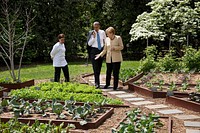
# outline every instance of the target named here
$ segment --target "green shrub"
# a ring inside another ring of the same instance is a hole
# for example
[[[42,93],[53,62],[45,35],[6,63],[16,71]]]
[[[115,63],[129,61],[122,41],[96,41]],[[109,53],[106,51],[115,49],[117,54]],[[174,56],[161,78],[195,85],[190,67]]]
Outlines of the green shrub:
[[[140,64],[139,71],[148,72],[152,69],[155,69],[156,68],[156,64],[155,59],[157,53],[156,46],[152,45],[152,46],[147,47],[144,52],[145,52],[146,56],[146,58],[143,58],[140,62]]]
[[[129,79],[135,76],[136,74],[137,76],[138,71],[135,69],[127,68],[125,69],[121,69],[119,75],[119,79],[123,81],[124,82],[125,82]]]
[[[159,57],[157,66],[160,71],[168,71],[172,72],[170,71],[180,70],[181,68],[181,66],[180,59],[179,59],[174,56],[173,57],[174,51],[172,50],[168,53],[164,55],[166,56],[162,57]]]
[[[185,68],[189,70],[189,71],[192,70],[200,71],[200,51],[198,51],[195,49],[191,47],[187,47],[184,52],[185,53],[183,57],[182,58],[183,63]]]

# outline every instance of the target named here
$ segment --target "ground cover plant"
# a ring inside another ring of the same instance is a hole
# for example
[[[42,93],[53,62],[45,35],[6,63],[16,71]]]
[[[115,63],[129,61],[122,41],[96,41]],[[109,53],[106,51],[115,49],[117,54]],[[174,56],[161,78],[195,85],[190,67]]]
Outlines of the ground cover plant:
[[[107,104],[117,104],[115,105],[123,104],[123,102],[117,99],[108,98],[108,97],[102,95],[102,91],[100,90],[98,90],[93,87],[87,85],[74,83],[59,83],[49,82],[47,83],[43,83],[36,86],[33,86],[29,88],[24,88],[17,90],[12,90],[9,95],[12,97],[15,96],[22,98],[29,99],[45,99],[50,100],[54,99],[61,100],[69,100],[72,96],[78,102],[90,102],[92,103],[97,102],[99,103],[105,100]]]

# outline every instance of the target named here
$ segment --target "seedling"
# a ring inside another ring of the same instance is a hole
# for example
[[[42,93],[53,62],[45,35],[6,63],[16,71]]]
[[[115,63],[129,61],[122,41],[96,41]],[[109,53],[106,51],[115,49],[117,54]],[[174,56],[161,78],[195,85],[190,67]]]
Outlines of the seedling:
[[[198,82],[195,87],[198,93],[199,91],[200,93],[200,82]]]
[[[159,82],[159,86],[158,86],[160,90],[164,89],[162,88],[164,84],[164,80],[160,79]]]
[[[183,84],[182,82],[182,87],[180,88],[184,91],[188,89],[189,84],[185,82]]]
[[[149,89],[153,87],[153,86],[152,82],[147,82],[146,85]]]
[[[172,81],[169,86],[169,90],[172,91],[174,91],[176,89],[176,85],[175,82]]]

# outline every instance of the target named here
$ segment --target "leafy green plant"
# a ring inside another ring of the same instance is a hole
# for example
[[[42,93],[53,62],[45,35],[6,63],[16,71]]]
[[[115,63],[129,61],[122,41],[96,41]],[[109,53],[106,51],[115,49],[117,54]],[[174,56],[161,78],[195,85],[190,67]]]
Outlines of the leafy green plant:
[[[200,82],[198,81],[195,87],[198,93],[199,91],[200,93]]]
[[[172,91],[174,91],[176,89],[176,85],[175,82],[172,81],[169,86],[169,90]]]
[[[0,83],[12,83],[12,79],[7,77],[5,78],[0,78]]]
[[[58,102],[54,99],[52,102],[52,109],[53,113],[56,113],[58,117],[56,118],[60,119],[58,118],[63,118],[66,116],[62,115],[61,117],[61,114],[63,110],[63,105],[62,104]]]
[[[155,129],[162,127],[163,125],[159,119],[159,116],[155,114],[150,113],[148,116],[144,115],[140,115],[141,111],[140,109],[136,109],[132,111],[130,111],[127,113],[127,117],[125,121],[120,123],[120,125],[119,130],[115,129],[112,129],[112,133],[151,133],[155,131]]]
[[[169,51],[170,52],[164,55],[166,56],[162,57],[159,57],[158,62],[158,67],[160,71],[171,71],[169,72],[177,70],[181,68],[179,61],[180,59],[177,58],[173,56],[175,53],[175,52],[173,49]]]
[[[200,51],[198,51],[195,49],[191,47],[186,47],[185,51],[183,52],[185,53],[183,57],[182,58],[183,63],[186,69],[187,68],[190,72],[190,70],[194,70],[199,71],[200,69]]]
[[[184,91],[188,89],[189,84],[186,82],[182,83],[181,91],[182,90]]]
[[[65,128],[63,128],[63,123],[57,126],[50,124],[50,122],[47,124],[41,123],[37,120],[35,120],[35,121],[31,126],[29,123],[27,124],[22,123],[18,121],[18,120],[14,118],[15,119],[12,119],[5,123],[1,122],[0,123],[0,132],[3,133],[69,133],[69,129],[73,129],[76,127],[72,124],[67,124],[69,125]]]
[[[144,53],[145,51],[146,57],[141,60],[140,63],[139,71],[145,72],[149,72],[151,70],[156,68],[156,64],[155,59],[157,53],[156,46],[154,45],[150,46],[149,46],[145,49]]]
[[[153,83],[151,82],[146,82],[146,84],[145,84],[149,89],[153,87]]]
[[[68,100],[72,97],[73,97],[75,101],[82,102],[100,102],[105,99],[107,103],[112,104],[122,104],[122,101],[121,101],[117,99],[108,98],[99,93],[99,91],[96,93],[95,93],[97,89],[93,88],[89,88],[88,90],[92,93],[80,93],[80,90],[77,94],[77,90],[75,93],[73,90],[76,90],[75,85],[76,84],[68,84],[74,87],[72,88],[74,89],[69,89],[72,91],[65,91],[68,89],[64,88],[69,85],[66,85],[65,87],[65,84],[58,84],[58,86],[57,87],[57,83],[47,83],[38,87],[39,86],[34,86],[29,88],[25,88],[17,90],[12,90],[9,95],[12,96],[16,96],[20,98],[31,99],[41,99],[50,100],[54,99],[59,100],[64,100],[62,101]],[[82,88],[83,90],[82,92],[88,88],[85,87],[90,87],[86,85],[84,85],[85,88]],[[78,86],[82,86],[83,85],[80,85]],[[93,92],[90,91],[95,91]],[[64,87],[62,87],[63,85]],[[41,87],[42,86],[44,87]]]
[[[129,68],[125,68],[127,69],[121,69],[119,75],[119,79],[123,81],[124,82],[125,82],[129,79],[133,77],[138,73],[137,70]]]
[[[63,92],[78,93],[86,93],[91,94],[89,93],[98,94],[102,94],[102,91],[97,89],[96,90],[94,86],[90,86],[85,84],[71,83],[67,83],[63,82],[65,83],[49,82],[44,82],[46,83],[42,83],[36,86],[33,86],[29,88],[31,89],[35,89],[43,91],[56,91]]]
[[[159,81],[159,86],[158,86],[161,91],[163,89],[164,81],[163,79],[162,79],[157,80]]]
[[[48,100],[41,99],[36,100],[38,101],[33,101],[31,105],[31,109],[32,107],[35,112],[33,113],[42,113],[44,117],[45,115],[46,117],[45,111],[49,106],[50,108],[50,103],[46,101]]]
[[[70,100],[65,101],[65,103],[64,105],[59,102],[56,100],[55,99],[50,103],[42,99],[39,99],[30,103],[30,102],[20,98],[14,97],[10,100],[7,100],[3,103],[6,105],[1,104],[0,109],[4,106],[6,106],[10,109],[6,111],[9,112],[13,112],[15,117],[18,118],[18,117],[22,117],[28,114],[28,115],[33,114],[40,114],[41,112],[43,113],[43,117],[45,117],[47,116],[44,116],[44,112],[52,112],[56,114],[57,116],[56,120],[57,119],[66,119],[66,116],[71,116],[71,119],[78,120],[79,120],[80,124],[83,125],[87,124],[87,122],[92,120],[92,118],[96,118],[97,117],[97,113],[105,113],[105,111],[106,109],[102,106],[106,104],[106,102],[105,100],[100,103],[95,103],[91,105],[90,106],[89,102],[85,103],[84,104],[83,106],[77,105],[72,96],[70,99]],[[51,116],[48,113],[49,117]],[[3,109],[2,112],[0,113],[3,113]],[[47,104],[46,105],[46,106],[43,105]]]

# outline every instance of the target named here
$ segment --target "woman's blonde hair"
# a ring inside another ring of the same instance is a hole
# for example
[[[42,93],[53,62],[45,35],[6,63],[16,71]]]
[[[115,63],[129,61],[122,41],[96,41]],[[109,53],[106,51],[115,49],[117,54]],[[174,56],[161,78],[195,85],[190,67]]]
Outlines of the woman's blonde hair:
[[[115,34],[115,29],[113,27],[109,27],[106,29],[106,33],[109,33],[107,32]]]

